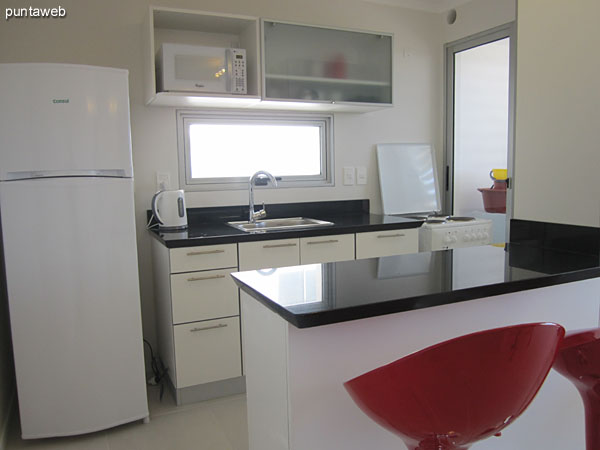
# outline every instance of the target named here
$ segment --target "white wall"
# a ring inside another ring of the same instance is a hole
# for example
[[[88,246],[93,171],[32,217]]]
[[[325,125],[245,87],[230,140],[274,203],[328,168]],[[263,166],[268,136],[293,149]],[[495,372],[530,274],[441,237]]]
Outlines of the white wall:
[[[258,201],[279,202],[370,198],[374,211],[381,210],[374,145],[381,142],[432,142],[436,148],[441,149],[442,97],[442,34],[439,15],[368,3],[357,0],[196,0],[155,0],[151,4],[180,8],[234,13],[323,25],[390,32],[395,33],[395,108],[364,114],[335,114],[335,150],[336,186],[328,188],[263,190],[258,194]],[[149,237],[145,229],[145,213],[155,189],[155,171],[170,171],[172,183],[177,179],[175,108],[146,107],[143,100],[142,23],[150,0],[107,0],[101,1],[61,0],[60,5],[68,11],[65,19],[24,19],[4,21],[4,7],[23,7],[22,0],[2,0],[0,35],[0,62],[58,62],[120,67],[129,69],[136,210],[144,334],[155,342],[155,330]],[[247,203],[247,193],[243,191],[188,193],[186,197],[188,207],[240,204]],[[365,186],[343,186],[341,173],[344,166],[367,166],[369,183]],[[56,7],[56,0],[39,0],[33,7]]]
[[[485,31],[500,25],[514,21],[516,17],[516,6],[517,0],[474,0],[470,2],[454,8],[456,12],[456,21],[452,24],[448,24],[446,20],[447,13],[442,14],[441,19],[443,23],[443,38],[446,43],[450,42]]]
[[[598,47],[600,40],[600,29],[598,22],[600,7],[598,0],[553,1],[541,0],[519,0],[518,8],[517,95],[515,159],[514,218],[600,227],[600,184],[597,179],[600,169],[600,54]]]

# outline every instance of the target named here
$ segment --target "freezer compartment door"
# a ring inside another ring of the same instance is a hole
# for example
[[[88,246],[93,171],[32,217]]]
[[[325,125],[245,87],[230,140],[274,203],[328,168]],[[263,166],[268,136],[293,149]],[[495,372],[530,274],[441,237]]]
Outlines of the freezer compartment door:
[[[148,414],[146,396],[133,197],[132,179],[67,178],[0,182],[0,208],[19,404],[23,438],[34,438],[77,434],[99,430],[144,417]]]
[[[16,64],[0,64],[0,96],[2,103],[0,110],[0,180],[19,178],[19,173],[52,171],[58,174],[90,170],[120,170],[126,178],[132,175],[128,80],[127,70],[63,64],[20,63]]]

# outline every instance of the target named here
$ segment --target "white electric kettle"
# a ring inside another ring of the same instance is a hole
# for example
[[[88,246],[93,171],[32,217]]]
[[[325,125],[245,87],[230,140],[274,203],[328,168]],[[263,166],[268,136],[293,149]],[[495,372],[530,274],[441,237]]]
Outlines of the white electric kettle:
[[[152,199],[152,211],[159,224],[159,229],[170,230],[179,230],[187,228],[187,215],[185,205],[184,190],[164,190],[156,193]]]

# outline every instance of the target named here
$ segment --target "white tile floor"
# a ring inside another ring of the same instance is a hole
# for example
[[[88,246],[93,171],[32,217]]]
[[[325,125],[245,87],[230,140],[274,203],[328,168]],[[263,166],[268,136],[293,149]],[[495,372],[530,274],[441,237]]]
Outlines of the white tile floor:
[[[165,393],[162,402],[159,401],[159,392],[157,387],[149,387],[148,394],[149,407],[151,419],[149,424],[144,424],[140,421],[96,433],[76,437],[33,440],[21,440],[20,435],[20,428],[17,417],[13,421],[8,440],[7,450],[27,449],[38,450],[218,450],[248,450],[248,438],[245,395],[238,395],[177,407],[169,393]]]

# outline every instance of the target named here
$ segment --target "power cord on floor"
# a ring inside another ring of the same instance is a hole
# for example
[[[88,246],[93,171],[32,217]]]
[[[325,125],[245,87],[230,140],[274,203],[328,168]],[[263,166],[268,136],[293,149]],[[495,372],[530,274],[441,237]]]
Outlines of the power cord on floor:
[[[151,369],[154,375],[146,382],[150,385],[160,385],[160,398],[161,402],[164,392],[164,388],[167,372],[168,374],[168,368],[164,366],[162,362],[159,358],[155,357],[152,347],[148,340],[143,339],[144,343],[148,346],[150,352],[151,364]]]

